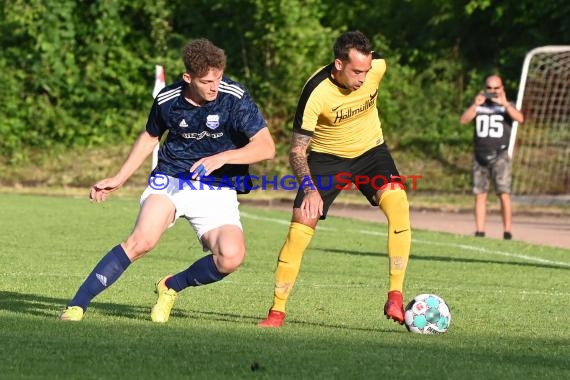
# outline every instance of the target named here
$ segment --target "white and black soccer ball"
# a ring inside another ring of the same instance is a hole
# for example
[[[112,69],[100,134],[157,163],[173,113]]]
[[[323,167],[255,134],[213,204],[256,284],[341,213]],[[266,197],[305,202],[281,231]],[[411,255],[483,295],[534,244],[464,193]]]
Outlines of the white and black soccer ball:
[[[451,322],[451,314],[450,309],[446,302],[439,296],[432,294],[420,294],[413,299],[405,308],[405,325],[410,332],[421,334],[441,334],[447,332]]]

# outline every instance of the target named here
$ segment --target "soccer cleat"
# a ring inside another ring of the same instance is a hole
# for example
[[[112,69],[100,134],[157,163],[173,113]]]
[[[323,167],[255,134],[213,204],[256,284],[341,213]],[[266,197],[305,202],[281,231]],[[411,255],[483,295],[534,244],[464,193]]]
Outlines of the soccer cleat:
[[[66,321],[72,321],[76,322],[82,320],[84,315],[84,310],[79,306],[68,306],[59,316],[59,320]]]
[[[155,304],[152,308],[151,313],[151,318],[153,322],[164,323],[168,321],[172,308],[179,294],[174,290],[167,287],[164,283],[171,277],[170,275],[165,277],[156,283],[155,293],[158,294],[158,298]]]
[[[384,314],[388,319],[392,319],[400,324],[404,324],[404,319],[403,298],[402,293],[398,291],[389,291],[388,294],[388,299],[384,307]]]
[[[274,310],[270,310],[268,314],[267,318],[261,321],[257,324],[259,327],[270,328],[277,328],[281,327],[284,323],[284,318],[285,320],[286,313],[279,311]]]
[[[510,232],[504,232],[503,236],[504,240],[511,240],[512,238],[512,233]]]
[[[476,231],[475,233],[475,237],[485,237],[485,232],[480,231]]]

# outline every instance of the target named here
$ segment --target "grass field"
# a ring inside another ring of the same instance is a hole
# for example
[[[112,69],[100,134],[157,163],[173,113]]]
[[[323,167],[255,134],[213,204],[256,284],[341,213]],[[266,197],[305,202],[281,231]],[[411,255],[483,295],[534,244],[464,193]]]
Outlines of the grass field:
[[[115,285],[95,299],[82,323],[62,323],[55,318],[102,255],[129,233],[139,207],[135,198],[113,198],[100,206],[89,203],[85,198],[1,194],[0,243],[0,379],[129,379],[133,378],[206,379],[563,379],[570,373],[569,285],[570,254],[568,250],[535,246],[516,241],[486,240],[414,230],[412,252],[406,283],[406,300],[419,293],[431,292],[442,296],[452,308],[452,323],[448,334],[437,336],[418,336],[383,318],[382,309],[387,289],[387,267],[385,226],[377,222],[365,222],[331,217],[322,223],[304,259],[302,271],[288,306],[288,319],[283,329],[260,329],[254,324],[266,314],[271,300],[275,259],[287,231],[289,213],[242,207],[242,219],[248,242],[248,258],[242,268],[218,284],[183,291],[169,322],[163,326],[151,323],[149,312],[154,300],[153,283],[164,275],[184,269],[203,254],[191,228],[182,220],[169,230],[154,252],[131,266]]]

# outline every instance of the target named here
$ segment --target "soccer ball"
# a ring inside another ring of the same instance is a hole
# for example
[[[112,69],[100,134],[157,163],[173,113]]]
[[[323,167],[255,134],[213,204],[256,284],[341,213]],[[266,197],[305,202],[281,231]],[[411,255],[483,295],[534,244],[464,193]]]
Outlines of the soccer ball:
[[[449,307],[443,299],[436,295],[432,294],[422,294],[415,297],[405,308],[405,324],[407,329],[411,332],[421,334],[441,334],[447,332],[451,322],[451,315]]]

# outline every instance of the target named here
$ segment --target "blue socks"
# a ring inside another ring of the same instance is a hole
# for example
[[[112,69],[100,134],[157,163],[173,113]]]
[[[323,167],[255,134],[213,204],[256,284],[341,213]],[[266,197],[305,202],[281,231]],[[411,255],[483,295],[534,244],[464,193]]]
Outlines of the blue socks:
[[[92,299],[112,284],[118,279],[131,263],[131,262],[121,245],[117,245],[108,252],[99,262],[80,287],[75,296],[67,306],[79,306],[86,310]]]
[[[127,269],[131,262],[121,245],[117,245],[106,254],[99,262],[80,287],[77,292],[74,298],[69,302],[68,306],[79,306],[86,310],[91,300],[115,282],[123,273]],[[166,281],[166,286],[178,292],[188,287],[204,285],[222,280],[227,274],[219,272],[214,262],[213,255],[207,255],[196,261],[187,269],[173,276]]]
[[[214,262],[213,255],[209,255],[205,256],[195,262],[187,269],[173,276],[166,281],[165,285],[170,288],[178,292],[188,287],[204,285],[222,280],[227,274],[219,272]]]

